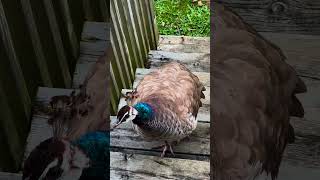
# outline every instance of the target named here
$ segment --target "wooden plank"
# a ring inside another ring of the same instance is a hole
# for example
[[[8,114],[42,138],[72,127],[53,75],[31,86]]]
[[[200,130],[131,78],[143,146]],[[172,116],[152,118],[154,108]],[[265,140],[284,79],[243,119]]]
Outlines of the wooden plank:
[[[307,92],[302,94],[298,94],[297,96],[301,102],[304,107],[305,111],[305,116],[303,119],[297,118],[292,118],[291,121],[295,129],[296,135],[305,137],[312,136],[319,136],[320,128],[319,115],[320,117],[320,99],[319,95],[320,89],[320,81],[310,78],[302,78],[302,79],[305,83],[307,87]]]
[[[264,37],[275,44],[282,49],[287,58],[287,62],[295,68],[299,75],[314,78],[320,80],[320,55],[319,51],[320,47],[320,36],[308,35],[299,35],[295,34],[295,35],[290,34],[278,33],[261,33]]]
[[[80,42],[81,38],[82,31],[83,29],[83,25],[85,20],[84,19],[84,10],[83,3],[79,3],[79,0],[68,0],[70,15],[76,36],[78,42]]]
[[[172,147],[176,158],[182,158],[202,160],[209,161],[210,151],[210,123],[198,122],[196,130],[187,138],[182,140],[176,145]],[[161,154],[162,150],[153,150],[152,148],[163,144],[165,142],[157,141],[145,141],[142,137],[135,133],[133,129],[131,124],[127,123],[118,127],[111,132],[111,148],[117,151],[120,149],[127,149],[135,151],[140,154],[146,154],[159,156]],[[113,125],[116,121],[116,117],[112,116],[111,118],[111,122]],[[169,153],[168,152],[168,156],[173,157]]]
[[[76,68],[74,74],[73,83],[72,87],[75,88],[79,88],[83,83],[85,79],[87,74],[93,66],[97,60],[97,57],[84,56],[80,56],[80,57],[76,66]]]
[[[85,19],[88,21],[92,21],[103,22],[104,20],[101,13],[100,4],[99,0],[83,0],[83,4],[85,15]]]
[[[51,0],[44,0],[44,5],[48,18],[50,26],[51,33],[54,34],[53,39],[55,41],[53,41],[57,51],[58,59],[59,64],[63,74],[65,84],[67,88],[71,86],[72,84],[71,79],[71,75],[69,69],[68,60],[67,62],[67,57],[66,53],[62,47],[64,47],[63,44],[62,35],[60,32],[60,28],[56,17],[56,13],[54,12],[54,8]]]
[[[145,13],[142,11],[144,10],[141,1],[145,1],[144,0],[140,0],[138,1],[134,1],[133,0],[136,11],[136,16],[137,14],[140,29],[143,40],[143,41],[145,44],[146,51],[149,52],[150,50],[150,46],[148,38],[149,37],[147,32],[146,25]]]
[[[1,172],[0,173],[0,179],[3,180],[21,180],[22,178],[22,174],[11,173]]]
[[[123,4],[118,4],[123,7],[123,13],[126,19],[127,26],[129,30],[132,34],[132,38],[135,43],[136,48],[137,46],[137,51],[139,55],[139,60],[138,58],[139,65],[136,67],[143,67],[144,65],[143,61],[147,59],[144,59],[146,54],[145,53],[142,45],[142,40],[140,34],[138,34],[138,30],[136,28],[136,24],[132,11],[129,6],[130,1],[126,0],[122,0],[121,3]]]
[[[149,12],[151,16],[152,20],[151,22],[153,29],[153,33],[155,38],[155,42],[156,44],[155,49],[152,50],[156,50],[157,49],[157,45],[159,41],[159,33],[156,20],[155,11],[155,2],[153,1],[148,1],[149,5]]]
[[[110,41],[111,24],[109,23],[102,22],[98,22],[86,21],[84,24],[82,35],[82,40],[85,41],[95,40],[106,41]]]
[[[118,84],[115,78],[114,71],[112,66],[110,66],[110,70],[111,80],[112,84],[111,82],[111,93],[112,97],[111,100],[112,114],[115,114],[117,111],[117,105],[120,95],[120,87],[119,89]]]
[[[205,45],[187,44],[179,44],[171,45],[165,44],[161,44],[158,46],[158,50],[161,51],[175,52],[192,53],[210,53],[210,46]]]
[[[159,45],[176,45],[180,44],[193,45],[204,45],[210,47],[210,38],[206,37],[199,37],[185,36],[181,36],[165,35],[161,35],[159,41]]]
[[[122,87],[129,87],[131,83],[132,77],[133,79],[132,74],[133,68],[130,62],[132,61],[128,52],[125,44],[126,43],[122,35],[118,30],[115,24],[114,25],[114,29],[112,29],[111,34],[111,42],[113,47],[114,57],[115,57],[111,63],[113,64],[115,70],[119,72],[122,72],[120,76],[116,76],[121,78],[123,85]]]
[[[210,73],[206,72],[191,72],[195,75],[196,75],[205,87],[210,87]],[[136,77],[135,84],[136,84],[146,75],[150,73],[156,69],[151,69],[137,68],[136,71]],[[206,89],[209,91],[210,91],[210,89]],[[136,87],[136,85],[133,86]]]
[[[110,0],[99,0],[100,4],[101,14],[103,18],[104,22],[109,22],[111,21],[110,14]]]
[[[76,60],[78,58],[79,54],[79,41],[76,34],[77,33],[75,28],[74,21],[73,21],[70,9],[70,5],[69,1],[61,0],[59,2],[59,6],[63,15],[64,29],[65,27],[66,31],[70,48],[71,50],[72,57]],[[71,72],[73,72],[72,70]]]
[[[148,37],[149,45],[150,49],[154,50],[157,49],[157,44],[154,33],[153,25],[153,21],[151,15],[149,11],[149,5],[150,1],[148,0],[142,0],[141,3],[141,5],[144,18],[145,16],[145,21],[144,21],[146,28]]]
[[[209,163],[205,161],[201,161],[181,159],[161,158],[153,156],[148,156],[136,154],[130,154],[115,152],[111,152],[110,155],[111,156],[110,161],[110,175],[111,179],[117,180],[121,180],[130,179],[137,180],[144,179],[142,180],[171,179],[197,179],[202,180],[209,179],[209,174],[210,172],[209,167]]]
[[[33,46],[33,49],[35,53],[38,66],[40,67],[39,69],[42,81],[41,85],[49,87],[52,87],[52,83],[47,62],[43,59],[45,59],[45,53],[43,48],[41,42],[37,26],[35,20],[30,1],[19,1],[21,2],[21,6],[27,23],[26,24],[28,27],[30,34]]]
[[[6,96],[1,84],[0,89],[0,100],[1,98],[0,105],[1,110],[0,117],[1,121],[0,122],[0,138],[2,146],[0,150],[0,168],[5,170],[8,171],[14,171],[18,169],[19,167],[19,162],[21,161],[22,155],[21,149],[23,148],[23,144],[24,138],[21,138],[22,134],[17,125],[26,125],[20,122],[20,124],[17,123],[17,119],[13,119],[15,118],[14,113],[18,113],[20,112],[12,108],[10,110],[10,105],[7,103],[11,100]]]
[[[81,50],[83,51],[80,56],[78,60],[78,62],[75,69],[73,81],[73,88],[79,88],[79,87],[84,81],[87,74],[98,59],[103,53],[105,51],[107,44],[107,42],[110,42],[110,36],[108,36],[108,34],[110,35],[110,24],[105,23],[93,22],[85,22],[82,39],[83,41],[87,41],[86,48],[82,48]],[[95,49],[95,50],[90,52],[90,50],[92,50],[97,46],[94,46],[96,42],[104,46],[99,49],[100,50]]]
[[[126,4],[128,7],[129,17],[131,21],[132,24],[133,22],[133,27],[134,33],[139,43],[141,52],[142,52],[142,57],[140,60],[139,58],[141,65],[140,67],[144,67],[144,63],[147,59],[148,50],[145,43],[145,38],[142,29],[141,21],[141,17],[140,17],[136,7],[134,1],[127,0]]]
[[[32,9],[33,15],[34,20],[36,24],[40,41],[42,47],[45,52],[44,54],[45,58],[41,61],[45,61],[50,68],[48,69],[50,74],[51,80],[54,87],[65,87],[66,85],[66,79],[69,78],[64,76],[63,69],[61,69],[60,63],[57,63],[60,61],[57,48],[61,48],[62,47],[57,47],[54,42],[56,41],[54,39],[55,33],[51,28],[50,24],[48,20],[49,18],[43,1],[39,2],[35,1],[29,1],[31,0],[27,1],[30,3]],[[70,73],[66,75],[70,76]],[[65,69],[69,70],[68,68]]]
[[[52,6],[56,20],[57,25],[59,32],[61,36],[61,41],[62,45],[60,48],[65,51],[64,52],[68,66],[69,73],[74,72],[75,65],[79,54],[75,54],[74,43],[73,45],[70,36],[71,29],[69,28],[73,26],[69,24],[66,18],[67,12],[67,8],[64,8],[60,2],[64,0],[52,1]],[[79,42],[73,42],[77,45],[78,51],[79,49]]]
[[[238,13],[245,21],[251,25],[257,30],[263,32],[282,32],[298,34],[320,34],[320,21],[319,17],[320,11],[320,1],[310,0],[281,1],[259,0],[220,0],[216,2],[220,2],[229,7],[234,11]]]
[[[12,71],[13,79],[15,80],[17,88],[19,95],[21,98],[24,112],[26,117],[30,116],[30,111],[31,101],[30,96],[26,82],[20,65],[19,58],[16,53],[15,43],[14,42],[12,38],[12,33],[10,28],[9,23],[6,18],[7,16],[5,9],[5,7],[2,1],[0,1],[0,20],[1,44],[4,45],[4,48],[8,54],[7,55],[9,66],[5,66],[5,67],[9,67]]]
[[[150,67],[153,68],[158,68],[169,62],[174,61],[178,61],[186,65],[186,67],[192,71],[199,72],[210,72],[210,53],[185,53],[177,52],[157,51],[150,51],[149,56]]]
[[[115,32],[111,35],[114,39],[119,41],[122,36],[124,43],[128,44],[124,47],[124,49],[128,55],[128,59],[123,59],[125,68],[124,68],[127,74],[129,73],[131,81],[133,80],[134,76],[134,71],[139,65],[137,47],[134,41],[132,34],[133,33],[129,31],[123,8],[122,6],[119,6],[118,2],[112,0],[111,3],[111,15],[114,27]],[[120,51],[121,47],[120,50],[116,50],[118,51],[116,52],[125,53]]]

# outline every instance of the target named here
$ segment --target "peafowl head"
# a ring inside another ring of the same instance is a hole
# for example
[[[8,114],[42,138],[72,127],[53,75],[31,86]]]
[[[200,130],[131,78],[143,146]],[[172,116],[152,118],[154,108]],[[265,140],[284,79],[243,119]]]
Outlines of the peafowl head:
[[[112,128],[115,128],[121,124],[125,122],[127,122],[131,121],[136,124],[141,124],[150,120],[154,117],[153,116],[154,111],[150,104],[141,102],[139,102],[133,106],[129,106],[127,105],[121,108],[118,113],[117,116],[117,124]]]
[[[29,155],[24,164],[23,175],[23,180],[49,179],[62,179],[60,180],[69,179],[79,179],[82,173],[82,170],[89,167],[90,161],[86,154],[81,150],[67,141],[62,139],[50,138],[40,143]]]

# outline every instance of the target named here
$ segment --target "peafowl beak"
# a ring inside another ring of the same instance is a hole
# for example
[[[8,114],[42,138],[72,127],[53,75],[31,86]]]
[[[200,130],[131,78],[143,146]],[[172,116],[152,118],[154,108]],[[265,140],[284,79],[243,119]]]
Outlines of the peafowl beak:
[[[138,114],[138,111],[134,108],[130,106],[127,106],[127,105],[123,107],[119,110],[117,117],[117,121],[118,120],[116,124],[112,129],[114,129],[120,125],[121,124],[125,122],[131,121],[135,119]]]

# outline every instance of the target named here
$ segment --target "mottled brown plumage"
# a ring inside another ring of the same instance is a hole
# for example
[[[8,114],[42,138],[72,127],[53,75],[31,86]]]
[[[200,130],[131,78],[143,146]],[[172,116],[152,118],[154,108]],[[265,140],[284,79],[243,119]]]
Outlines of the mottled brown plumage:
[[[241,18],[231,11],[219,4],[215,3],[212,17],[213,27],[213,39],[211,40],[213,47],[213,68],[212,75],[214,83],[212,112],[214,125],[213,128],[213,139],[214,175],[216,180],[241,180],[254,179],[256,175],[265,172],[271,175],[272,180],[276,178],[284,150],[288,142],[294,141],[294,132],[292,127],[289,122],[290,116],[295,116],[302,117],[304,113],[302,105],[295,96],[296,93],[302,93],[306,91],[305,85],[292,67],[285,62],[285,57],[279,48],[267,41],[252,28],[243,22]]]
[[[201,106],[201,98],[204,98],[204,94],[201,92],[205,90],[198,78],[183,65],[177,62],[173,62],[165,65],[159,69],[152,72],[144,77],[139,84],[128,100],[130,100],[129,104],[138,111],[138,115],[132,119],[134,129],[147,140],[156,140],[165,141],[167,145],[180,140],[189,135],[196,127],[197,123],[196,119],[198,111]],[[131,118],[125,113],[132,110],[126,106],[119,111],[118,116],[119,122],[121,121],[122,117]],[[144,112],[143,108],[149,109],[151,110],[145,113]]]

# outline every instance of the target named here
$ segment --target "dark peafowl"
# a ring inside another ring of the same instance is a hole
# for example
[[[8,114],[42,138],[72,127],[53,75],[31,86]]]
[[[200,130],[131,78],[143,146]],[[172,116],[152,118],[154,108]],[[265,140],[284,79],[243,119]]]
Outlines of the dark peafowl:
[[[302,118],[304,115],[304,109],[296,95],[307,91],[306,86],[295,70],[286,61],[287,59],[281,50],[262,36],[250,26],[243,21],[242,18],[230,9],[216,2],[212,7],[213,12],[212,16],[213,44],[214,59],[211,72],[214,82],[212,93],[213,103],[211,106],[211,113],[214,124],[212,138],[213,146],[212,150],[213,160],[212,172],[215,180],[252,180],[260,178],[276,180],[284,152],[288,143],[293,143],[295,139],[294,129],[290,122],[290,117],[293,116]]]
[[[50,104],[50,110],[48,123],[52,125],[53,133],[52,137],[40,143],[30,154],[24,163],[23,172],[23,180],[33,180],[42,179],[53,180],[57,179],[64,180],[100,180],[109,179],[109,154],[110,140],[109,127],[108,100],[107,101],[108,92],[106,79],[108,70],[106,68],[105,57],[101,57],[96,63],[88,74],[78,94],[74,91],[69,95],[52,97]]]

